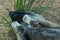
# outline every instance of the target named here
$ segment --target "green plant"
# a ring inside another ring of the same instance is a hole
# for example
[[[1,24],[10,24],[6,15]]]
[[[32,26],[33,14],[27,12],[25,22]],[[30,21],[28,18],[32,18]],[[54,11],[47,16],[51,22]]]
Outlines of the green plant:
[[[16,0],[14,5],[14,9],[17,11],[21,11],[19,12],[24,11],[32,11],[37,13],[42,12],[46,10],[48,10],[52,8],[48,6],[42,7],[44,6],[40,6],[47,0],[37,0],[37,3],[36,0]],[[34,5],[35,4],[37,5]]]
[[[30,11],[38,13],[43,12],[43,11],[52,9],[54,7],[49,7],[48,5],[44,6],[41,5],[47,0],[36,0],[38,1],[34,0],[14,0],[14,7],[15,11],[20,11],[20,12],[24,11],[22,12],[26,11]],[[3,3],[2,3],[5,8],[8,12],[10,11],[7,3],[6,0],[2,0]]]
[[[2,19],[2,20],[6,21],[6,24],[4,25],[9,25],[5,27],[8,27],[10,29],[8,33],[10,37],[16,37],[16,35],[14,31],[14,29],[11,25],[11,22],[8,21],[6,17],[0,15],[0,16]]]

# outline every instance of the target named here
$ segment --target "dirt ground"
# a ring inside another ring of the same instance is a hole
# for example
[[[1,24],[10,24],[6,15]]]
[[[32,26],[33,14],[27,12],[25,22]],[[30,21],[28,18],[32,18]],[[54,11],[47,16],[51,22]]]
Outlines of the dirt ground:
[[[51,21],[60,25],[60,0],[47,0],[41,5],[43,6],[47,5],[51,6],[55,8],[54,10],[49,10],[51,11],[48,10],[44,12],[42,12],[42,14],[40,15],[42,15],[47,19]],[[14,4],[13,6],[14,2],[13,1],[15,0],[6,0],[6,3],[5,1],[3,2],[1,1],[3,0],[0,0],[0,15],[1,15],[7,18],[7,19],[10,23],[11,20],[8,14],[10,14],[4,9],[6,8],[2,5],[4,4],[6,7],[8,6],[9,10],[14,10]],[[7,23],[0,17],[0,40],[13,40],[13,38],[9,37],[8,32],[9,28],[7,28],[5,24]],[[5,5],[7,3],[9,5]],[[50,14],[52,15],[47,15]],[[52,3],[52,1],[53,1],[53,2]]]

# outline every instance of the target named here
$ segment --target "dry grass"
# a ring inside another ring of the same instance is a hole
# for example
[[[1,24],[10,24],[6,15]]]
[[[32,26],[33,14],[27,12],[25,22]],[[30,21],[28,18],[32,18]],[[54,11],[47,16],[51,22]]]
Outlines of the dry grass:
[[[41,5],[43,6],[48,5],[55,8],[56,9],[49,11],[50,10],[46,10],[45,12],[42,12],[42,15],[47,19],[53,22],[60,24],[60,0],[55,0],[52,2],[51,3],[52,0],[49,0],[45,2]],[[0,16],[0,40],[13,40],[13,37],[11,37],[7,34],[10,34],[8,32],[10,29],[6,27],[5,23],[6,25],[6,23]],[[10,23],[10,19],[8,13],[5,9],[2,4],[3,4],[1,1],[1,0],[0,1],[0,15],[5,16],[8,20]],[[14,10],[14,6],[13,8],[14,4],[13,6],[13,0],[7,0],[8,6],[10,10]],[[50,14],[51,14],[51,15],[50,16]]]

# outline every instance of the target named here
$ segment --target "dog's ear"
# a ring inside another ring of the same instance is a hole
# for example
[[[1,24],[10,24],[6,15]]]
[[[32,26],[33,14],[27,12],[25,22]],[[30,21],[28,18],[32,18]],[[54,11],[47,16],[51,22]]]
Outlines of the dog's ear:
[[[9,11],[9,15],[12,20],[12,21],[16,21],[20,23],[21,22],[23,22],[23,20],[22,20],[24,15],[27,13],[15,11],[11,11],[10,13]]]
[[[12,21],[14,21],[13,14],[14,16],[14,11],[10,11],[9,14],[10,17]]]
[[[9,15],[12,21],[17,21],[18,19],[19,14],[20,16],[19,12],[15,11],[11,11],[10,10]]]

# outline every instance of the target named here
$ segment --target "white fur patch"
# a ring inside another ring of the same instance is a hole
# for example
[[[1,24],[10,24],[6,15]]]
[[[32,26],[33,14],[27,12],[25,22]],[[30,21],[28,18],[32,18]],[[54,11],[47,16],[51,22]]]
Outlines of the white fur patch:
[[[29,24],[30,24],[31,19],[32,20],[36,20],[32,18],[28,15],[26,15],[23,17],[23,21]]]
[[[13,21],[15,22],[12,22],[11,26],[12,24],[12,28],[13,26],[15,28],[20,26],[22,25],[17,22],[18,21]]]

